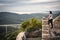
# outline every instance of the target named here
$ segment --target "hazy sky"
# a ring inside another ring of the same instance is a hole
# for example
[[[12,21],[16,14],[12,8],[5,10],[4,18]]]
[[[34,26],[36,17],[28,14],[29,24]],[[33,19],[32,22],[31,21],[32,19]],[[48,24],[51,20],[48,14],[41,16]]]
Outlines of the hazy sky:
[[[0,12],[11,12],[22,13],[20,14],[25,13],[31,13],[38,12],[42,12],[51,11],[49,10],[54,11],[60,11],[60,0],[0,0]]]

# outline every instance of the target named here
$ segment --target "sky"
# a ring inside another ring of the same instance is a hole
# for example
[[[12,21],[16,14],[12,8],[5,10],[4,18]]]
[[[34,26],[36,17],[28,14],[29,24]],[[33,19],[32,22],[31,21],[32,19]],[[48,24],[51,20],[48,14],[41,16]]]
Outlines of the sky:
[[[12,12],[22,14],[28,13],[26,14],[35,13],[39,13],[43,12],[43,13],[47,11],[60,11],[60,0],[0,0],[0,12]]]

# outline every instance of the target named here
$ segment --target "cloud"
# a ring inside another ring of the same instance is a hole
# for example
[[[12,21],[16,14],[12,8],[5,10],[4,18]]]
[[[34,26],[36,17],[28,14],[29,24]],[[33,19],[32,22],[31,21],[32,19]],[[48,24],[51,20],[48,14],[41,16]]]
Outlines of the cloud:
[[[0,0],[0,11],[4,11],[17,12],[17,13],[22,12],[20,13],[24,12],[22,13],[27,12],[28,13],[33,12],[37,12],[44,11],[53,10],[51,11],[56,10],[60,10],[60,0],[44,0],[46,1],[42,0],[43,1],[39,0]]]
[[[57,7],[60,7],[59,5],[31,5],[29,6],[21,6],[15,7],[17,6],[13,7],[8,7],[10,6],[6,7],[7,12],[8,11],[19,12],[38,12],[42,11],[55,10],[59,10],[60,8]]]
[[[0,3],[3,4],[14,5],[34,5],[45,4],[49,4],[56,3],[60,2],[60,0],[0,0]]]

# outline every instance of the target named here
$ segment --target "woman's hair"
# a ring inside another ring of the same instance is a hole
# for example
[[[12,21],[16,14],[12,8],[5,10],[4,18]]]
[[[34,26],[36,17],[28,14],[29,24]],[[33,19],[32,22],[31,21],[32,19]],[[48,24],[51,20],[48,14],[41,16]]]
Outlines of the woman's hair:
[[[52,13],[52,11],[48,11],[50,12],[51,15]]]

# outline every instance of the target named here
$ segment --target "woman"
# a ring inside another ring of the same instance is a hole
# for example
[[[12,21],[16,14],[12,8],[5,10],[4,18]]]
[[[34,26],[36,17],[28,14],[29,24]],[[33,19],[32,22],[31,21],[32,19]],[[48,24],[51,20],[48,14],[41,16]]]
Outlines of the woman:
[[[51,30],[53,27],[53,18],[52,11],[49,11],[48,21],[48,25],[50,25],[51,22]]]

